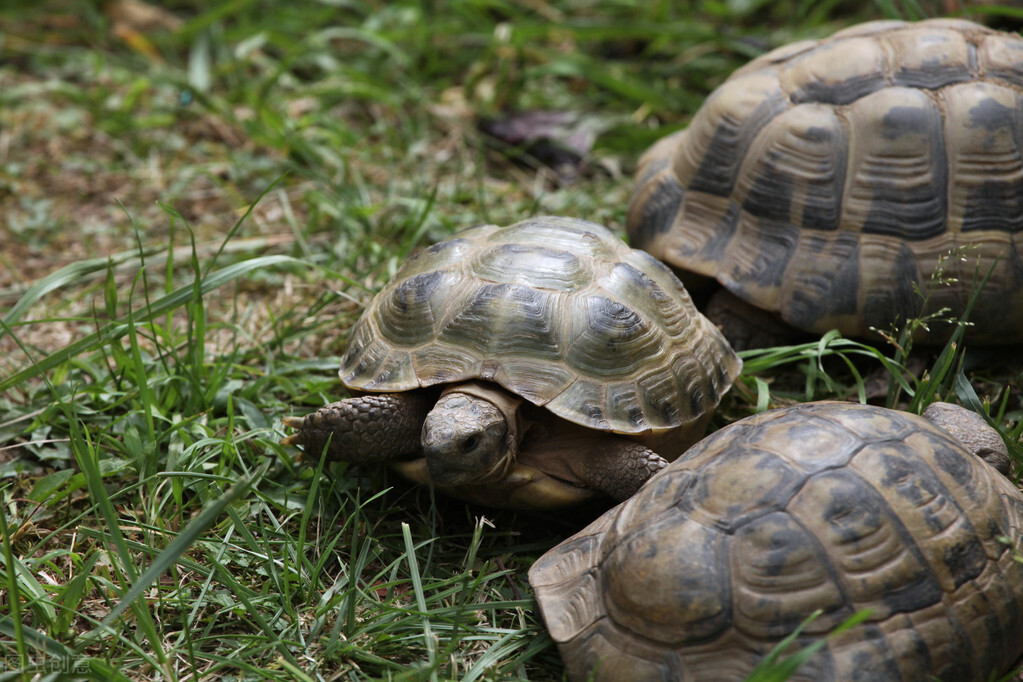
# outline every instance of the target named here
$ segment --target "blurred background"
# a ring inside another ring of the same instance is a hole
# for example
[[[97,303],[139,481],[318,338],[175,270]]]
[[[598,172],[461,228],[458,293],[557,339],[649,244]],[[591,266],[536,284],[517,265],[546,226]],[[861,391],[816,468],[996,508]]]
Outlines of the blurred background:
[[[824,37],[857,21],[959,16],[1014,32],[1023,24],[1023,3],[980,0],[453,1],[265,0],[91,1],[0,2],[0,505],[6,568],[0,588],[0,668],[24,675],[60,670],[98,679],[188,679],[237,675],[247,679],[562,679],[559,660],[534,611],[525,571],[535,557],[593,517],[593,508],[554,517],[479,510],[431,496],[384,471],[315,467],[278,446],[281,415],[304,411],[340,395],[335,372],[348,330],[372,295],[412,251],[479,222],[506,224],[539,213],[592,219],[621,232],[637,158],[655,139],[684,126],[708,93],[745,61],[787,42]],[[1009,416],[1020,409],[1016,369],[977,378],[983,396],[1004,396]],[[794,381],[799,398],[855,396],[855,386],[825,382],[808,369]],[[755,409],[741,397],[726,406],[720,423]]]

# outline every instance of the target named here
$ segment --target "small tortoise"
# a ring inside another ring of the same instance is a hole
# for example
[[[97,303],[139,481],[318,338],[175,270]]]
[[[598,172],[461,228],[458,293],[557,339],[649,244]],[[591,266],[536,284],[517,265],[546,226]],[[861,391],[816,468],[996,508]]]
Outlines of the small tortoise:
[[[883,21],[861,24],[819,41],[801,42],[777,49],[740,68],[708,98],[686,129],[658,141],[641,159],[626,226],[633,245],[672,265],[694,296],[716,282],[747,304],[776,315],[793,327],[818,334],[836,328],[848,336],[871,336],[873,328],[886,332],[907,319],[947,309],[945,317],[962,315],[978,278],[994,268],[971,313],[967,339],[979,343],[1008,343],[1023,339],[1023,39],[962,20],[937,19],[914,23]],[[941,342],[954,327],[941,322],[920,333],[920,341]]]
[[[284,423],[299,430],[284,440],[318,455],[328,444],[327,457],[353,462],[388,462],[408,477],[477,503],[522,508],[550,508],[578,503],[599,491],[622,500],[701,435],[711,412],[742,366],[718,330],[695,309],[681,284],[668,268],[642,251],[631,249],[605,227],[579,220],[543,216],[506,227],[489,225],[472,228],[415,255],[373,300],[352,331],[339,374],[345,386],[361,394],[324,407],[305,418],[285,418]]]
[[[832,637],[789,679],[795,682],[985,681],[1007,669],[1023,652],[1023,563],[1017,561],[1023,530],[1023,496],[1003,475],[975,454],[1008,461],[1000,436],[975,414],[947,404],[928,410],[923,417],[873,406],[823,401],[774,410],[736,422],[706,438],[648,482],[635,496],[537,560],[529,575],[546,622],[573,680],[659,680],[725,682],[743,680],[775,646],[819,610],[786,654],[821,639],[855,613],[870,610],[866,620]],[[947,421],[970,442],[962,442],[928,420]]]

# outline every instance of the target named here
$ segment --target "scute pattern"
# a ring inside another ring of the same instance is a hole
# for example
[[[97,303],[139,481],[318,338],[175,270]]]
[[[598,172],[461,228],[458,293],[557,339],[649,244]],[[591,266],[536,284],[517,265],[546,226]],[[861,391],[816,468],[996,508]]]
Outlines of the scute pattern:
[[[378,295],[354,327],[339,375],[349,388],[376,392],[405,390],[472,379],[492,381],[567,420],[590,427],[630,434],[663,434],[679,427],[701,425],[737,373],[741,363],[714,327],[695,310],[683,286],[666,266],[644,253],[630,249],[606,228],[579,219],[540,217],[507,227],[482,226],[463,231],[453,240],[425,250],[411,260]],[[681,429],[680,438],[690,440],[697,435]]]
[[[768,652],[817,609],[822,609],[796,642],[803,647],[864,608],[872,611],[864,622],[834,637],[790,679],[802,681],[866,680],[884,682],[936,679],[979,682],[1007,669],[1023,652],[1023,568],[1002,538],[1018,549],[1023,539],[1023,493],[946,433],[917,416],[877,407],[842,403],[811,403],[764,413],[727,426],[693,447],[644,486],[639,493],[542,557],[530,571],[530,580],[565,661],[571,679],[620,680],[608,671],[632,670],[629,680],[743,680]]]
[[[943,19],[914,23],[878,21],[836,33],[832,38],[782,47],[745,65],[707,98],[687,129],[658,141],[642,158],[626,227],[633,244],[676,267],[691,288],[712,277],[750,304],[777,313],[791,325],[819,334],[835,327],[848,336],[871,335],[873,326],[884,331],[910,317],[948,308],[955,317],[965,310],[972,284],[998,261],[973,313],[966,338],[978,343],[1006,343],[1023,339],[1023,271],[1018,266],[1023,238],[1023,39],[964,21]],[[932,324],[927,339],[939,342],[952,331],[951,324]],[[917,289],[929,296],[926,310]]]

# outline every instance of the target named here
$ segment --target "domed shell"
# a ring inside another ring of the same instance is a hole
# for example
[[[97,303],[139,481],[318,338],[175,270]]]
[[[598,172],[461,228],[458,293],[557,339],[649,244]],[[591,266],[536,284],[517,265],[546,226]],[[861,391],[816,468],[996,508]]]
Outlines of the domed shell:
[[[648,482],[639,493],[542,557],[529,572],[543,615],[573,680],[584,680],[595,669],[597,680],[743,681],[767,653],[819,609],[789,653],[819,639],[859,611],[871,610],[865,621],[833,637],[789,680],[890,682],[933,679],[980,682],[1007,669],[1023,652],[1023,565],[1016,560],[1023,530],[1023,495],[1006,479],[943,431],[916,416],[877,407],[839,403],[810,403],[746,418],[707,437]]]
[[[597,429],[629,434],[660,433],[701,422],[729,387],[742,364],[717,330],[693,306],[687,293],[669,269],[645,253],[630,248],[605,227],[577,219],[540,217],[503,227],[488,225],[467,229],[452,239],[427,248],[408,261],[371,303],[353,330],[339,375],[347,387],[364,391],[391,392],[476,379],[493,382],[571,422]]]
[[[963,313],[973,288],[990,269],[991,275],[971,315],[970,340],[1001,343],[1023,339],[1023,91],[1023,39],[960,20],[939,19],[915,23],[888,21],[861,24],[820,41],[807,41],[780,48],[747,64],[712,93],[685,130],[658,141],[642,158],[626,227],[633,245],[678,268],[689,288],[711,277],[752,305],[777,313],[791,325],[818,334],[837,327],[845,335],[865,336],[874,328],[886,331],[902,320],[947,308],[956,317]],[[933,325],[932,341],[950,334],[950,325]]]

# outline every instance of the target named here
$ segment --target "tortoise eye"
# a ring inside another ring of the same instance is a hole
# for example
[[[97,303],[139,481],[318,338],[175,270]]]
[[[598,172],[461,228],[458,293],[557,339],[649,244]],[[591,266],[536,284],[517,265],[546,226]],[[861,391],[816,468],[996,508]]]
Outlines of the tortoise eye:
[[[472,435],[463,439],[460,444],[460,448],[463,453],[468,453],[476,448],[480,441],[479,437],[476,435]]]

